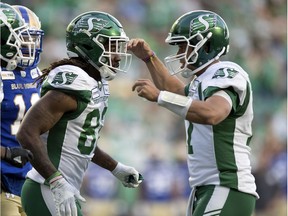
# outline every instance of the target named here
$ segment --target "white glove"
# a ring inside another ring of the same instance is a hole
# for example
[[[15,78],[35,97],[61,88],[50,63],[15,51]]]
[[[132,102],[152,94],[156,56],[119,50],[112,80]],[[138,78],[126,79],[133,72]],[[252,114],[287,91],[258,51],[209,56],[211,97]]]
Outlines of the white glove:
[[[113,175],[120,180],[125,187],[134,188],[138,187],[141,182],[142,182],[143,178],[141,174],[132,167],[124,165],[121,163],[119,161],[116,167],[112,172]]]
[[[79,191],[73,186],[68,183],[63,177],[64,176],[58,176],[50,180],[49,185],[50,183],[50,188],[53,194],[54,199],[56,206],[56,210],[57,216],[77,216],[77,211],[76,202],[75,198],[76,198],[81,201],[85,202],[85,199],[81,196]]]

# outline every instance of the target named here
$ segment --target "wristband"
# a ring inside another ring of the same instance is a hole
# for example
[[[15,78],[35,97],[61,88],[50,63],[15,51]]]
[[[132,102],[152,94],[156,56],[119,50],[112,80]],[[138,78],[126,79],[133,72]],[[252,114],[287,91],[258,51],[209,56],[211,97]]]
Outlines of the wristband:
[[[193,100],[190,98],[180,95],[171,92],[165,91],[160,91],[157,102],[160,106],[164,107],[185,119],[190,106]]]
[[[51,180],[55,181],[56,180],[60,178],[62,178],[62,174],[58,171],[57,171],[54,173],[49,177],[45,180],[44,184],[46,185],[50,185],[52,183]]]
[[[151,61],[154,57],[155,56],[155,52],[152,51],[152,54],[147,57],[142,59],[145,63],[147,63]]]

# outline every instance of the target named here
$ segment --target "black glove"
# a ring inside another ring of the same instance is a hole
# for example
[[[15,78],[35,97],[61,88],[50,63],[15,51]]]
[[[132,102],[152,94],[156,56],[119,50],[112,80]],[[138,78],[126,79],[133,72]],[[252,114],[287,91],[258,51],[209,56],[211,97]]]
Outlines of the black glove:
[[[33,159],[33,154],[29,150],[18,147],[11,148],[7,147],[6,150],[4,160],[5,160],[15,166],[21,168],[25,165],[28,161]]]

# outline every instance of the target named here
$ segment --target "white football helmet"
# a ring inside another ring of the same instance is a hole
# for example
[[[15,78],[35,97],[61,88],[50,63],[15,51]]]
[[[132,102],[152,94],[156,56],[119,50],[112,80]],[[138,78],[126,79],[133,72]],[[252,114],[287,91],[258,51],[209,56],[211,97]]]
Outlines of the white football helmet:
[[[33,40],[36,44],[35,48],[34,49],[30,51],[29,49],[24,50],[25,53],[33,53],[34,58],[33,62],[32,60],[23,59],[19,62],[18,66],[26,68],[29,67],[29,68],[33,68],[37,66],[40,60],[40,55],[42,51],[42,45],[44,32],[41,28],[41,23],[38,17],[33,11],[28,8],[21,5],[12,5],[13,8],[16,9],[24,20],[27,25],[28,25],[29,29],[30,36],[34,39]]]

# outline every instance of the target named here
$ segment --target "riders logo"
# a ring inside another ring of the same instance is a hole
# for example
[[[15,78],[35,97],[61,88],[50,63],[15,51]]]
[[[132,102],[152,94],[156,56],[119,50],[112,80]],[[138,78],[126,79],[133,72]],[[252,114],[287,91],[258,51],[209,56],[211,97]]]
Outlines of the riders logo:
[[[73,73],[74,72],[61,72],[57,73],[52,82],[52,84],[59,85],[68,85],[72,84],[74,80],[75,80],[78,75]]]

